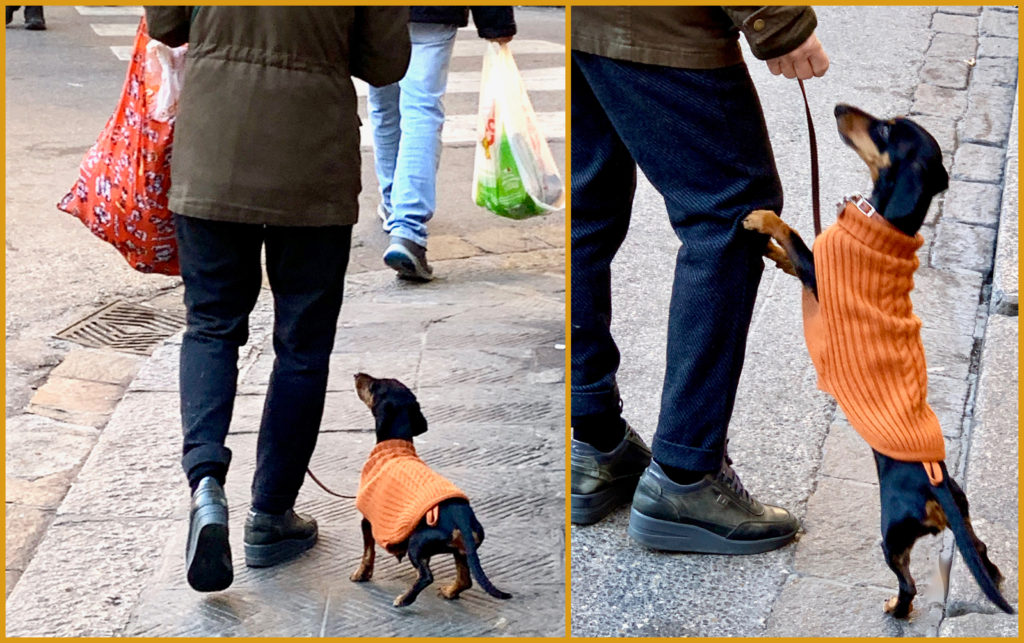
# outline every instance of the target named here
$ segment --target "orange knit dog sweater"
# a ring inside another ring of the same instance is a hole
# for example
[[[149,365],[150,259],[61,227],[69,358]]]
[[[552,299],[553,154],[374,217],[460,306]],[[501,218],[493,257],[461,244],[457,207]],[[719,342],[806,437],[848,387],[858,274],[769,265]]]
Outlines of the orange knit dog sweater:
[[[944,439],[936,415],[928,403],[926,362],[920,333],[921,321],[914,313],[909,295],[914,286],[913,275],[919,264],[916,253],[923,243],[921,234],[911,238],[894,227],[879,214],[867,215],[850,200],[840,210],[837,222],[815,239],[813,250],[819,300],[805,289],[803,297],[804,333],[809,352],[818,373],[818,387],[834,396],[854,428],[875,450],[896,460],[922,462],[933,485],[942,482],[942,475],[938,462],[945,459]],[[862,205],[873,212],[865,200]]]
[[[430,469],[417,455],[413,443],[406,440],[394,439],[380,442],[372,450],[362,471],[355,503],[358,510],[371,522],[374,540],[387,549],[392,545],[405,541],[424,517],[442,501],[453,498],[469,499],[464,493],[444,477]]]

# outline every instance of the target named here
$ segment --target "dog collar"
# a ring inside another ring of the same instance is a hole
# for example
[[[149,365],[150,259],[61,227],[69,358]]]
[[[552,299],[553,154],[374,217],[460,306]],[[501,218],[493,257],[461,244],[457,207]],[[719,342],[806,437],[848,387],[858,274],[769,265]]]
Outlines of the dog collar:
[[[860,194],[845,197],[841,202],[837,204],[837,212],[841,212],[845,208],[847,203],[851,203],[861,212],[866,216],[870,217],[877,214],[877,210]]]

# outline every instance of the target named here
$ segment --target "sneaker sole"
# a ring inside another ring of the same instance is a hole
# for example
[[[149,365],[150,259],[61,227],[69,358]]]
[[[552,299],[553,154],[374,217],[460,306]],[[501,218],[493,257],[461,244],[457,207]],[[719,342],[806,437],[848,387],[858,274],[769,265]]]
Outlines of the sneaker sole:
[[[192,561],[188,561],[187,578],[189,585],[198,592],[220,591],[230,586],[233,580],[233,570],[228,536],[227,509],[221,505],[202,508],[196,515],[194,529],[198,530]]]
[[[796,533],[795,529],[791,534],[765,539],[749,541],[740,541],[727,539],[700,527],[652,518],[631,508],[629,527],[627,533],[637,542],[652,549],[665,551],[738,555],[762,553],[780,548],[792,540]]]
[[[317,532],[304,539],[291,539],[271,544],[259,545],[244,544],[246,566],[255,568],[271,567],[296,557],[313,547],[317,540]]]
[[[433,279],[432,273],[426,272],[412,254],[402,246],[396,245],[388,246],[383,258],[385,264],[396,271],[399,277],[410,280],[426,282]]]
[[[619,507],[629,502],[633,495],[639,479],[639,474],[636,478],[622,482],[613,487],[600,492],[589,494],[571,494],[571,523],[579,525],[589,525],[598,522]]]

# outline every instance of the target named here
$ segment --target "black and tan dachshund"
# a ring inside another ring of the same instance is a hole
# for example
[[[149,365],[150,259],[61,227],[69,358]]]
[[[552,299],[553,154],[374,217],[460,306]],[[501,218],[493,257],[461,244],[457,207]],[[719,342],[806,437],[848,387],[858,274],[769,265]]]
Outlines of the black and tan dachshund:
[[[490,595],[500,599],[510,599],[511,595],[496,588],[486,576],[480,563],[478,548],[484,538],[484,530],[466,499],[452,498],[439,502],[435,516],[421,518],[408,539],[385,548],[400,560],[406,553],[419,576],[411,587],[393,602],[396,607],[408,606],[415,601],[420,592],[434,581],[429,564],[430,557],[439,554],[453,554],[457,577],[452,583],[439,589],[440,595],[447,599],[457,599],[459,594],[472,586],[473,578]],[[427,424],[414,394],[397,379],[378,379],[364,373],[354,375],[356,393],[370,409],[375,419],[376,441],[402,440],[412,443],[414,437],[427,431]],[[375,557],[375,542],[372,523],[364,517],[361,523],[364,548],[359,567],[349,578],[355,582],[369,581],[373,573]]]
[[[880,484],[882,547],[886,562],[899,579],[899,594],[885,602],[885,611],[901,619],[910,613],[916,590],[909,568],[910,552],[916,540],[926,534],[936,534],[949,527],[969,569],[987,597],[1004,612],[1014,612],[998,589],[1003,575],[988,558],[986,546],[976,536],[970,521],[966,496],[941,463],[942,482],[935,486],[920,463],[899,461],[873,450]],[[904,234],[914,237],[922,225],[933,197],[948,187],[948,175],[942,164],[942,153],[935,139],[921,126],[906,118],[880,120],[856,108],[840,104],[834,109],[840,136],[867,164],[874,182],[869,202],[883,218]],[[744,219],[744,226],[771,236],[765,254],[785,271],[798,277],[806,290],[819,297],[813,254],[799,236],[773,212],[758,209]]]

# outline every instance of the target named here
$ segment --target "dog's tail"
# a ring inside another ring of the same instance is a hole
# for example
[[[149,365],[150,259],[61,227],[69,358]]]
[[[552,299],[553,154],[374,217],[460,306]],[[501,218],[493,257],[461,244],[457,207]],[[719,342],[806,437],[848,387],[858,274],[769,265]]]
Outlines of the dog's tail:
[[[474,533],[480,533],[482,542],[483,529],[476,520],[469,505],[465,505],[454,512],[454,521],[462,534],[462,540],[465,547],[467,563],[472,576],[487,593],[496,598],[503,599],[511,599],[512,595],[500,590],[493,585],[484,572],[479,557]]]
[[[988,573],[972,538],[968,531],[967,524],[956,503],[950,490],[948,472],[944,471],[945,475],[942,483],[938,486],[932,486],[932,490],[946,516],[948,524],[954,535],[956,543],[966,564],[985,595],[988,599],[1006,613],[1011,614],[1016,613],[1000,592],[995,581]]]

